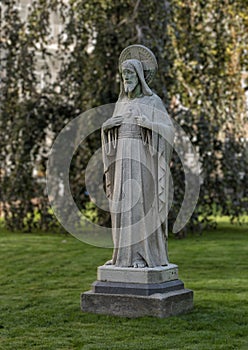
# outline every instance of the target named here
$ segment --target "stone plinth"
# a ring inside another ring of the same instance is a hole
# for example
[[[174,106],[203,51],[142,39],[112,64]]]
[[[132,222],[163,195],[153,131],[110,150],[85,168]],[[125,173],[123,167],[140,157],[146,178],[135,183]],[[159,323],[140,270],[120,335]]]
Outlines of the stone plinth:
[[[168,266],[152,268],[123,268],[107,265],[98,267],[98,280],[92,284],[92,290],[81,294],[81,307],[82,311],[95,313],[129,317],[139,317],[144,316],[167,317],[176,315],[190,311],[193,307],[193,291],[184,288],[183,282],[178,279],[178,266],[170,263]]]
[[[162,318],[178,315],[190,311],[193,307],[193,292],[186,289],[165,293],[159,293],[148,296],[126,295],[119,295],[96,293],[91,291],[83,293],[81,296],[81,305],[82,311],[94,313],[128,317],[132,318],[146,316],[152,316]]]
[[[139,283],[143,284],[152,283],[160,283],[179,279],[178,278],[178,266],[174,264],[170,264],[167,266],[162,266],[151,268],[130,268],[116,267],[112,265],[105,265],[98,267],[97,273],[97,277],[98,281],[120,282],[127,283]]]
[[[182,281],[178,280],[171,281],[160,283],[151,283],[147,284],[141,283],[134,283],[112,282],[107,282],[97,281],[92,284],[92,291],[96,293],[119,294],[145,295],[151,295],[157,293],[163,293],[171,291],[179,290],[180,289],[184,289],[184,285]]]

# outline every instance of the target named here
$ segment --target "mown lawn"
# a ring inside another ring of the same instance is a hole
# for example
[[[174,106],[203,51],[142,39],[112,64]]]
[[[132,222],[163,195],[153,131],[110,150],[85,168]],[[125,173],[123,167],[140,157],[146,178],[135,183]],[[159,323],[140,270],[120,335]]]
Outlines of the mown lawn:
[[[190,314],[164,319],[149,317],[134,319],[122,318],[82,313],[80,309],[80,293],[89,289],[91,284],[96,278],[96,268],[111,257],[111,250],[89,246],[68,235],[29,234],[0,232],[1,257],[0,342],[0,350],[40,349],[49,350],[70,350],[74,349],[91,350],[95,349],[166,350],[208,350],[227,349],[248,350],[248,271],[247,267],[248,245],[248,226],[231,226],[223,222],[216,231],[206,232],[201,236],[193,236],[183,240],[170,239],[169,245],[170,261],[179,265],[179,276],[185,283],[186,287],[194,290],[194,309]]]

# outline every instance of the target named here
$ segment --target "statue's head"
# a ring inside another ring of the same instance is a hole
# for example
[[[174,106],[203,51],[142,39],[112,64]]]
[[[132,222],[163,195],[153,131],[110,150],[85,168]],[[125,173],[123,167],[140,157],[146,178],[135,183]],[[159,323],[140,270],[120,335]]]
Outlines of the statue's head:
[[[151,90],[145,80],[143,67],[142,64],[139,60],[135,59],[129,59],[121,63],[120,69],[121,78],[121,86],[120,97],[123,97],[126,93],[131,92],[136,88],[138,84],[140,85],[142,94],[145,95],[151,95],[153,94]]]
[[[124,61],[121,67],[121,74],[125,93],[131,92],[136,88],[139,83],[140,85],[139,79],[133,64],[132,63],[128,61]]]

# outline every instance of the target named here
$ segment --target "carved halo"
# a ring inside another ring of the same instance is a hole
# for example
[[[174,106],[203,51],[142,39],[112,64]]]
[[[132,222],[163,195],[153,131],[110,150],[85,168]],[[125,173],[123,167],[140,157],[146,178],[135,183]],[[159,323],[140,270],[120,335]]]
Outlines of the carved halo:
[[[127,47],[121,52],[119,59],[119,67],[121,67],[121,64],[125,61],[129,59],[135,59],[140,60],[143,66],[145,79],[148,85],[152,81],[157,71],[158,67],[157,61],[155,56],[150,49],[142,45],[131,45]]]

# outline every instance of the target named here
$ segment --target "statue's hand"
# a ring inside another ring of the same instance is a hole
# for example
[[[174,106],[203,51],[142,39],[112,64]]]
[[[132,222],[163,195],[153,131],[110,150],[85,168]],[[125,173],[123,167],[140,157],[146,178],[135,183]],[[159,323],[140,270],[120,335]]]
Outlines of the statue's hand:
[[[148,119],[147,117],[143,116],[136,116],[135,118],[137,125],[141,126],[142,127],[150,128],[152,125],[152,124]]]
[[[122,122],[122,117],[113,117],[109,119],[105,122],[104,122],[102,126],[103,130],[108,130],[114,127],[120,126]]]

